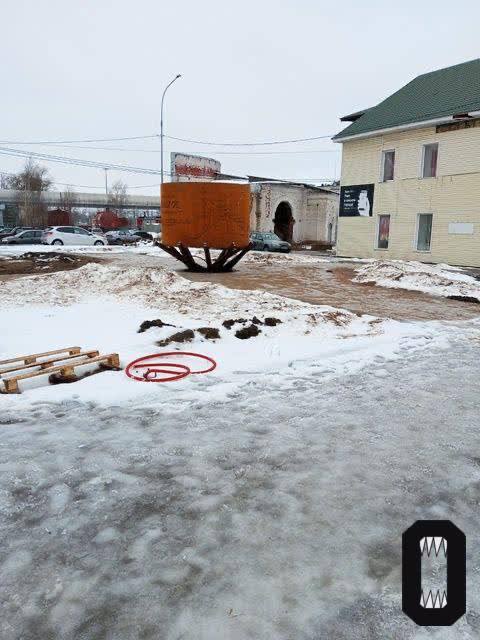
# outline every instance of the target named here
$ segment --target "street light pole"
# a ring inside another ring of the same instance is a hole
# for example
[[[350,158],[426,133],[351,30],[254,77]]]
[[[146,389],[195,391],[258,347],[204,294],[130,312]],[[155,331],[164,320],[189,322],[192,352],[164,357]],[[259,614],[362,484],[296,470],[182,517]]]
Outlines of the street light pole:
[[[161,109],[160,132],[161,154],[161,185],[163,185],[164,179],[164,166],[163,145],[163,140],[164,136],[163,131],[163,116],[164,100],[166,92],[171,85],[178,79],[181,77],[181,74],[177,74],[170,82],[165,88],[162,95],[161,104]]]

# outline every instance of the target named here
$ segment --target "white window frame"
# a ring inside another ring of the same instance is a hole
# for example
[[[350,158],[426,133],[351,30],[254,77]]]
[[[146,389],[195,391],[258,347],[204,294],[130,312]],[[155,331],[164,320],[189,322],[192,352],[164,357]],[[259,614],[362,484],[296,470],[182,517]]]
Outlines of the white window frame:
[[[416,217],[415,232],[413,247],[414,251],[418,253],[428,254],[432,252],[432,245],[434,225],[434,216],[433,212],[424,212],[426,211],[417,213]],[[419,224],[419,220],[421,215],[432,215],[432,221],[430,243],[430,247],[428,250],[418,249],[418,240]]]
[[[374,249],[377,251],[387,251],[390,249],[391,227],[392,219],[392,215],[388,213],[382,213],[376,215],[375,235],[374,242]],[[379,237],[380,223],[380,216],[388,216],[390,219],[389,226],[389,230],[388,247],[384,248],[378,246]]]
[[[396,161],[397,159],[396,148],[390,148],[388,149],[382,149],[381,156],[380,178],[380,182],[384,183],[388,182],[392,182],[395,180],[396,170]],[[393,179],[385,180],[384,176],[385,162],[385,157],[386,153],[390,153],[393,152],[394,154]]]
[[[432,179],[436,179],[438,176],[438,164],[439,158],[440,146],[438,142],[427,142],[422,145],[421,161],[420,165],[419,176],[420,178],[425,180]],[[433,145],[437,145],[437,155],[436,176],[424,176],[424,170],[425,154],[426,146],[431,146]]]

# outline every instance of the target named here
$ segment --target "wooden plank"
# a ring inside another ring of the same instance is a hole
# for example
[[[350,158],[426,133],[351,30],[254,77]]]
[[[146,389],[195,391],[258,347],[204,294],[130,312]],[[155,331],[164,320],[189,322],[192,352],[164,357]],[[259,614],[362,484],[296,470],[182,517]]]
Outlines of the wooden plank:
[[[67,376],[71,376],[75,375],[75,368],[78,367],[88,365],[95,362],[107,362],[108,366],[112,368],[120,368],[119,354],[113,353],[111,354],[103,355],[92,357],[87,357],[80,361],[71,362],[66,365],[57,365],[46,368],[42,370],[28,372],[24,374],[3,379],[5,390],[3,393],[19,393],[18,381],[52,373],[59,372],[63,375]]]
[[[91,350],[77,353],[69,355],[58,356],[47,360],[43,360],[39,362],[33,362],[26,364],[21,364],[1,370],[0,371],[0,377],[7,373],[10,373],[15,371],[24,370],[29,368],[36,367],[46,368],[52,366],[56,362],[60,362],[66,360],[87,356],[90,357],[99,356],[99,350]]]
[[[67,353],[70,355],[81,352],[81,347],[74,346],[76,347],[69,347],[61,349],[53,350],[45,352],[32,354],[28,355],[0,361],[0,365],[8,364],[20,361],[24,362],[27,364],[34,362],[38,358],[52,355],[56,354]]]

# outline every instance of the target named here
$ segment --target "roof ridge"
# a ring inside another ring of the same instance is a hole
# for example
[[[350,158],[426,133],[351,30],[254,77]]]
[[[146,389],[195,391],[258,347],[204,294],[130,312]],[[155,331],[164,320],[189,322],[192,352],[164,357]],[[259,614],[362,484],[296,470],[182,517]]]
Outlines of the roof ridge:
[[[416,76],[397,90],[369,109],[361,116],[334,136],[333,140],[368,134],[373,134],[378,131],[421,122],[472,111],[480,111],[480,57],[475,59]]]
[[[420,74],[414,78],[412,81],[422,77],[435,74],[444,71],[458,67],[470,64],[474,62],[480,62],[480,58],[475,58],[470,60],[443,67],[430,71]]]

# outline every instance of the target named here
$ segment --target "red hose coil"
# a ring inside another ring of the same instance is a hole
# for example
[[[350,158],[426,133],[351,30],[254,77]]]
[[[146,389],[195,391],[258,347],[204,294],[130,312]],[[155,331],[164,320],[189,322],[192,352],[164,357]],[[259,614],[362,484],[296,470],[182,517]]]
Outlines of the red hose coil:
[[[143,382],[166,382],[179,380],[186,377],[191,374],[201,374],[211,372],[216,368],[217,364],[215,360],[205,355],[193,352],[174,351],[148,355],[140,357],[128,364],[125,370],[126,375],[132,379]],[[177,356],[179,355],[200,358],[210,363],[210,366],[205,369],[197,371],[192,371],[191,368],[184,364],[171,362],[146,362],[149,360],[163,358],[169,356]],[[156,377],[158,373],[169,374],[174,374],[167,377],[161,378]],[[147,369],[142,376],[138,373],[132,371],[132,370]],[[174,373],[171,368],[182,370]]]

